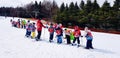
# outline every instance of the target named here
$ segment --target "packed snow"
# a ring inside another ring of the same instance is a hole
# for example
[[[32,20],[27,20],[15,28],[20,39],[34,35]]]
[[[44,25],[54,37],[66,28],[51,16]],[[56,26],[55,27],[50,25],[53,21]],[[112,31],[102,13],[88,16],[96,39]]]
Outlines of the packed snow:
[[[93,41],[93,47],[96,49],[88,49],[90,50],[84,49],[86,43],[86,39],[84,38],[80,38],[81,44],[82,45],[78,48],[77,46],[65,45],[66,41],[64,38],[63,42],[65,43],[61,44],[57,44],[56,42],[56,39],[54,35],[54,41],[53,43],[49,43],[49,33],[47,29],[45,28],[43,28],[42,32],[42,36],[40,37],[44,40],[42,41],[35,41],[35,39],[27,38],[25,36],[26,30],[24,29],[16,28],[11,26],[10,19],[12,19],[12,17],[6,17],[8,18],[2,17],[0,17],[0,58],[119,58],[120,56],[120,45],[119,47],[120,41],[120,34],[110,34],[106,33],[92,32],[94,38]],[[19,18],[14,18],[14,20],[16,20]],[[82,30],[82,34],[84,33]]]

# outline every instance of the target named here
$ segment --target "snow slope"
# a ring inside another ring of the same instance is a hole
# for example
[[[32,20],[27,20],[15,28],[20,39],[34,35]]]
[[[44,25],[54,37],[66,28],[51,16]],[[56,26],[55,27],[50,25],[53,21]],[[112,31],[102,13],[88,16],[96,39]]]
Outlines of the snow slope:
[[[92,32],[94,36],[93,45],[95,49],[91,50],[93,49],[88,50],[84,49],[86,40],[84,39],[86,38],[81,38],[81,47],[77,48],[76,46],[66,45],[64,42],[63,44],[51,43],[48,42],[49,33],[48,33],[47,29],[43,29],[42,35],[41,38],[45,40],[43,41],[39,41],[37,42],[33,40],[35,39],[32,39],[24,37],[25,33],[25,30],[24,29],[20,29],[12,27],[11,26],[10,21],[11,17],[7,17],[6,20],[4,17],[0,17],[0,58],[119,58],[120,56],[120,49],[119,51],[120,47],[119,45],[120,43],[120,35],[115,34],[101,33],[96,32]],[[56,43],[56,40],[54,36],[54,40]],[[17,19],[16,17],[15,20]],[[83,32],[82,33],[83,35]]]

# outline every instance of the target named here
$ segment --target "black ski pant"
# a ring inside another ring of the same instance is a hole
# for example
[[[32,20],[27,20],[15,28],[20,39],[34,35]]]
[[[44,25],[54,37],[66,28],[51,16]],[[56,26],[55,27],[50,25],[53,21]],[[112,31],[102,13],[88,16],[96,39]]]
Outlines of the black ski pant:
[[[77,39],[77,43],[80,44],[80,42],[79,37],[75,37],[73,41],[74,44]]]
[[[92,44],[92,40],[87,40],[87,44],[86,47],[87,49],[92,48],[93,48]]]
[[[54,33],[50,33],[50,35],[49,39],[52,40],[53,40]]]
[[[37,39],[40,39],[41,35],[41,31],[38,31]]]
[[[67,43],[67,44],[71,44],[70,36],[68,35],[66,35]]]

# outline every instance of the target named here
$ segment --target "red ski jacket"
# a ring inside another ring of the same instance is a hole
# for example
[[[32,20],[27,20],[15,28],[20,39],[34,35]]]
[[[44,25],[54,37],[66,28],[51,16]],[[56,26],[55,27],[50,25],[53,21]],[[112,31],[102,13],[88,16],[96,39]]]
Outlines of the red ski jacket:
[[[47,30],[51,33],[55,32],[54,31],[54,28],[52,27],[51,27]]]
[[[42,27],[44,27],[45,29],[45,27],[39,19],[37,22],[37,31],[42,31]]]
[[[80,29],[76,30],[73,32],[74,37],[78,37],[82,35],[81,34]]]

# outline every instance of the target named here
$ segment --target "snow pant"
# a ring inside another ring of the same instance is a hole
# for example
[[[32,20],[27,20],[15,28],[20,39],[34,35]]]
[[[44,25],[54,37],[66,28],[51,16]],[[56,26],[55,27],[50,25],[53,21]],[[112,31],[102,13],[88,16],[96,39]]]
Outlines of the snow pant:
[[[73,41],[74,44],[77,39],[77,43],[80,44],[80,42],[79,37],[75,37]]]
[[[68,35],[66,35],[67,43],[67,44],[71,44],[70,36]]]
[[[35,34],[36,36],[35,32],[35,31],[31,33],[31,38],[35,38]]]
[[[40,39],[41,35],[41,31],[38,31],[37,39]]]
[[[50,33],[49,41],[53,40],[54,33]]]
[[[26,35],[25,36],[29,37],[31,35],[31,31],[26,30]]]
[[[21,25],[21,28],[23,28],[23,25]]]
[[[86,47],[87,49],[92,48],[93,48],[92,44],[92,40],[87,40]]]
[[[17,28],[17,24],[13,24],[15,28],[16,26]]]
[[[57,36],[57,43],[60,44],[62,43],[62,36]]]
[[[20,24],[17,24],[17,28],[20,28]]]
[[[26,25],[23,25],[23,28],[26,29]]]

